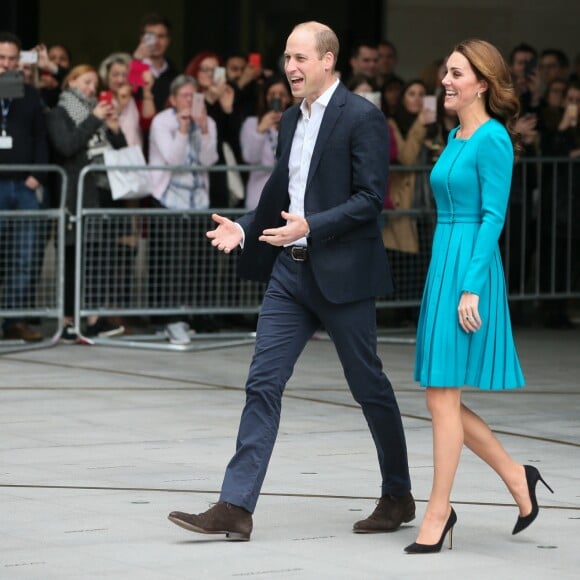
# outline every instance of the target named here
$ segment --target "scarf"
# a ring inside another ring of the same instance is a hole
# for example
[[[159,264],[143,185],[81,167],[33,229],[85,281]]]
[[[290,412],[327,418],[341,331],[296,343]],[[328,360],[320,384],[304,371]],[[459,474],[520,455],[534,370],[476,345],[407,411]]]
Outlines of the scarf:
[[[170,209],[207,209],[209,206],[209,193],[204,175],[198,171],[190,172],[174,172],[167,190],[163,193],[162,203]],[[189,129],[188,142],[184,164],[191,166],[201,166],[199,156],[201,149],[201,131],[195,122],[192,122]]]
[[[82,92],[75,88],[69,87],[61,93],[58,103],[67,113],[78,128],[91,114],[97,102],[95,98],[86,97]],[[87,143],[87,155],[92,163],[102,163],[104,150],[112,148],[106,136],[106,130],[103,122]]]

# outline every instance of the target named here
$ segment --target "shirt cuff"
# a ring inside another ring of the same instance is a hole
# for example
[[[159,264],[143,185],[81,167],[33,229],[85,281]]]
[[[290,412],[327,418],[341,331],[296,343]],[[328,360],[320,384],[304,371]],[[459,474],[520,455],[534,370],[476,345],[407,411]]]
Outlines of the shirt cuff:
[[[239,224],[235,222],[234,222],[235,224],[240,230],[242,234],[242,239],[239,245],[242,249],[244,248],[245,240],[245,232],[242,226]]]

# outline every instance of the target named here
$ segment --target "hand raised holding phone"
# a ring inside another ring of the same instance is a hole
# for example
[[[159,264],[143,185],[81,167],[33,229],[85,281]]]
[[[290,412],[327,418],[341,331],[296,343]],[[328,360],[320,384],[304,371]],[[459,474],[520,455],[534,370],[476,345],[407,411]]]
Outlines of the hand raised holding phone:
[[[423,98],[423,103],[421,115],[422,119],[422,123],[425,125],[431,124],[436,122],[437,116],[437,101],[435,95],[425,95]]]
[[[207,112],[205,102],[205,96],[201,93],[196,92],[193,94],[193,98],[191,110],[191,116],[200,128],[203,134],[207,133],[208,127]]]

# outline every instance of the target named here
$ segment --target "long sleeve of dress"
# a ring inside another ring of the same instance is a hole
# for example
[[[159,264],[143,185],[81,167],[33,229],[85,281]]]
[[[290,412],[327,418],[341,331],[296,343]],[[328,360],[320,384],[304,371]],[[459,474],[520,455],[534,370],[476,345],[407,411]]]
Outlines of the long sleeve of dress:
[[[514,154],[513,146],[506,130],[488,132],[480,142],[477,153],[477,175],[481,192],[482,214],[482,223],[477,235],[470,265],[462,285],[462,289],[479,295],[485,283],[491,260],[498,247],[498,241],[504,225],[510,193]]]

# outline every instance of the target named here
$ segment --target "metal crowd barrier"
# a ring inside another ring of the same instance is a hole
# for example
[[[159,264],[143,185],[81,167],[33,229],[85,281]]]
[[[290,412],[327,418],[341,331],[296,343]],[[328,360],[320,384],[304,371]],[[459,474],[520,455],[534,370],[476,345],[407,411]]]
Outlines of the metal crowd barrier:
[[[237,259],[235,252],[227,256],[219,253],[209,244],[204,232],[214,227],[210,215],[215,211],[235,220],[244,210],[171,211],[164,209],[86,208],[79,202],[77,221],[77,270],[83,274],[77,278],[75,324],[80,330],[82,319],[88,316],[191,316],[203,314],[246,314],[259,312],[264,285],[240,281],[235,274]],[[578,278],[580,226],[579,211],[580,163],[570,159],[527,158],[518,162],[515,169],[509,210],[501,245],[510,298],[517,301],[580,298],[580,284]],[[416,255],[389,249],[388,253],[398,285],[394,297],[377,302],[379,313],[418,308],[429,258],[436,217],[427,177],[432,167],[423,165],[410,167],[393,166],[392,171],[415,172],[418,184],[413,207],[404,211],[384,210],[383,220],[409,217],[416,225],[419,241],[419,251]],[[95,344],[121,344],[134,347],[185,350],[217,347],[253,339],[249,333],[219,333],[219,341],[212,344],[169,345],[163,336],[132,336],[109,339],[94,339]],[[195,168],[200,171],[248,171],[264,167],[240,165]],[[103,166],[88,166],[81,173],[78,190],[79,200],[83,200],[85,176],[90,172],[106,170]],[[146,166],[141,170],[192,171],[191,167]],[[121,166],[114,169],[135,169],[135,167]]]
[[[79,176],[78,195],[79,202],[76,218],[76,270],[82,274],[76,278],[75,301],[75,330],[82,335],[82,320],[89,316],[108,316],[189,317],[202,315],[257,314],[265,285],[239,280],[236,275],[237,254],[223,255],[212,247],[204,233],[215,226],[211,218],[212,210],[198,211],[194,210],[180,211],[158,208],[83,208],[85,178],[90,173],[114,168],[94,165],[85,167]],[[121,336],[117,338],[90,338],[94,344],[113,344],[131,347],[185,351],[218,348],[254,342],[254,332],[197,333],[189,345],[170,345],[162,334]],[[147,166],[142,170],[191,171],[190,166]],[[226,171],[236,169],[248,170],[248,166],[214,166],[209,168],[199,166],[198,171]],[[218,209],[220,214],[236,220],[246,210]],[[136,170],[129,166],[115,166],[114,169]],[[261,165],[249,169],[265,169]]]
[[[36,342],[27,342],[22,339],[3,338],[0,342],[0,354],[48,347],[57,343],[63,328],[64,304],[63,294],[64,282],[64,244],[65,216],[64,207],[67,177],[62,168],[54,165],[13,165],[0,167],[0,178],[2,173],[41,173],[56,174],[60,180],[60,185],[50,191],[44,186],[44,196],[58,194],[58,207],[34,210],[0,210],[0,318],[4,320],[16,319],[28,322],[32,319],[40,326],[40,331],[46,337]],[[7,287],[16,276],[22,277],[13,296],[8,296]],[[20,252],[23,245],[30,244],[30,261],[27,265],[23,260],[27,260]]]

